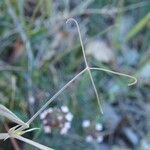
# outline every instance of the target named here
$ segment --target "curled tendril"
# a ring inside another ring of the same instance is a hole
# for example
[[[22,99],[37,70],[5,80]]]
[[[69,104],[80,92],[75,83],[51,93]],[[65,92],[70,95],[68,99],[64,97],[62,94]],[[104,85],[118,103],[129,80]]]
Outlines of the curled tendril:
[[[91,67],[90,70],[95,70],[102,71],[110,73],[121,76],[127,77],[133,80],[131,83],[128,83],[128,86],[131,86],[137,83],[137,81],[136,77],[128,75],[128,74],[121,73],[114,71],[112,71],[108,69],[95,67]]]
[[[87,68],[88,65],[85,53],[85,49],[84,48],[82,39],[80,30],[78,22],[73,18],[68,18],[70,19],[67,19],[66,23],[73,22],[76,24],[79,36],[80,43],[82,48],[82,51],[84,59],[86,66]]]
[[[85,53],[85,49],[84,48],[82,39],[81,34],[81,33],[78,22],[73,18],[69,18],[66,22],[67,23],[71,21],[75,23],[78,31],[80,42],[83,55],[85,64],[86,66],[86,71],[88,72],[92,85],[97,99],[98,105],[100,109],[100,111],[103,115],[103,110],[102,109],[100,100],[96,86],[94,82],[94,79],[93,79],[91,71],[89,66],[87,60]]]
[[[66,23],[73,22],[75,23],[78,31],[80,42],[81,46],[84,59],[85,64],[87,69],[87,71],[90,77],[90,79],[92,83],[93,88],[95,92],[98,103],[101,113],[103,113],[101,106],[100,100],[98,94],[94,81],[94,79],[93,79],[91,71],[93,70],[97,70],[106,72],[114,74],[121,76],[127,77],[134,80],[134,81],[128,84],[128,86],[134,85],[137,81],[138,80],[134,77],[123,73],[121,73],[114,71],[103,68],[89,67],[85,53],[85,49],[83,45],[82,36],[81,38],[81,33],[78,22],[73,18],[68,18],[70,19],[67,19]]]
[[[127,84],[129,85],[127,86],[131,86],[137,83],[137,78],[133,76],[126,74],[118,72],[103,68],[93,67],[89,67],[90,70],[97,70],[106,72],[114,74],[121,76],[127,77],[135,81],[132,82]],[[87,67],[88,65],[85,53],[85,48],[84,48],[82,39],[80,30],[78,22],[73,18],[68,18],[70,19],[67,19],[66,23],[68,23],[72,21],[73,22],[76,24],[79,36],[81,46],[83,54],[84,60]]]

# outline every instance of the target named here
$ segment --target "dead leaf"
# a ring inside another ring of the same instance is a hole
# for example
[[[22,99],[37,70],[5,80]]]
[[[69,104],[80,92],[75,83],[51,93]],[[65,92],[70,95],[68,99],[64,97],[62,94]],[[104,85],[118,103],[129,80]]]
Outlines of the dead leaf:
[[[91,55],[96,59],[101,62],[109,63],[110,62],[114,60],[114,54],[112,50],[105,41],[101,40],[97,40],[93,41],[87,44],[86,47],[86,53],[89,55]]]
[[[13,62],[17,61],[18,57],[19,59],[20,57],[23,53],[24,49],[24,45],[22,41],[18,40],[17,40],[12,48],[10,49],[8,58],[8,62],[11,63],[15,63]]]

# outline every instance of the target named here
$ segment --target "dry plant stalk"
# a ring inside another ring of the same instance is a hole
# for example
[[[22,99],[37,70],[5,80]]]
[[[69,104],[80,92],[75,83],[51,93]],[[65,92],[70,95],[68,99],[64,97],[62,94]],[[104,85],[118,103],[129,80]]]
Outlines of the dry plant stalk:
[[[0,133],[0,140],[5,140],[9,138],[15,138],[22,141],[34,146],[40,149],[47,150],[54,150],[38,143],[23,137],[21,136],[24,134],[28,132],[30,132],[34,130],[36,130],[39,128],[29,128],[30,125],[39,114],[53,101],[71,84],[84,73],[87,72],[91,81],[95,95],[97,99],[98,105],[100,109],[100,112],[103,113],[100,100],[94,81],[93,77],[91,72],[95,70],[100,71],[105,71],[105,72],[114,74],[126,77],[135,80],[127,85],[130,86],[136,83],[137,81],[138,80],[134,77],[126,74],[113,71],[103,68],[94,67],[90,67],[88,64],[87,59],[85,54],[85,50],[83,44],[80,29],[78,23],[75,19],[71,18],[69,19],[68,19],[66,23],[67,23],[71,21],[75,23],[77,27],[80,41],[83,55],[84,60],[85,64],[85,69],[84,69],[80,72],[65,85],[51,98],[30,118],[26,123],[24,122],[20,119],[17,116],[4,106],[2,105],[0,105],[0,114],[13,122],[19,124],[13,127],[8,130],[8,133]]]

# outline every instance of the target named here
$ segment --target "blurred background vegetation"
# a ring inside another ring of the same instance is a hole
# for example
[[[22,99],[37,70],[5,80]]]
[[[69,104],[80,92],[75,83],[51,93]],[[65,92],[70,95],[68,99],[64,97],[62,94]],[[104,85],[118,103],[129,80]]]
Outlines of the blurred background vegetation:
[[[88,75],[85,74],[68,88],[55,100],[49,105],[52,109],[53,113],[45,118],[49,121],[45,128],[45,122],[39,117],[32,123],[32,127],[38,127],[41,129],[25,135],[27,137],[57,150],[134,150],[150,150],[150,121],[149,117],[150,111],[150,32],[150,0],[68,0],[2,0],[0,2],[0,103],[4,105],[18,115],[22,120],[26,121],[53,95],[80,71],[85,67],[78,35],[77,29],[74,24],[68,25],[65,24],[67,18],[74,17],[78,22],[80,27],[87,58],[90,66],[101,67],[117,71],[135,76],[138,80],[137,84],[131,87],[127,87],[128,79],[110,74],[94,71],[92,73],[102,104],[104,115],[100,114],[96,98]],[[52,124],[52,120],[56,121],[57,117],[56,112],[62,113],[68,108],[72,115],[71,124],[66,133],[61,132],[58,124]],[[11,140],[9,138],[6,142],[0,141],[0,150],[31,150],[36,149],[31,146],[16,140]],[[14,124],[3,118],[0,118],[0,132],[6,132]]]

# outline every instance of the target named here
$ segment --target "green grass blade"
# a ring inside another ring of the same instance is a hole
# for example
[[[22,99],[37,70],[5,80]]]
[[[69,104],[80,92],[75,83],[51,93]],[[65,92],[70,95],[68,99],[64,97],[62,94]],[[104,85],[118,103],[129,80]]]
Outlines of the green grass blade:
[[[38,143],[28,139],[21,136],[16,136],[13,138],[15,138],[22,141],[34,146],[38,148],[38,149],[45,150],[55,150],[51,148],[50,148]]]
[[[132,38],[144,28],[147,24],[148,23],[150,22],[150,12],[144,16],[145,17],[141,19],[131,30],[128,34],[127,37],[127,41],[131,39]]]
[[[28,125],[19,118],[12,112],[4,106],[0,104],[0,115],[5,117],[12,121],[13,122],[14,122],[20,125],[26,126]]]

